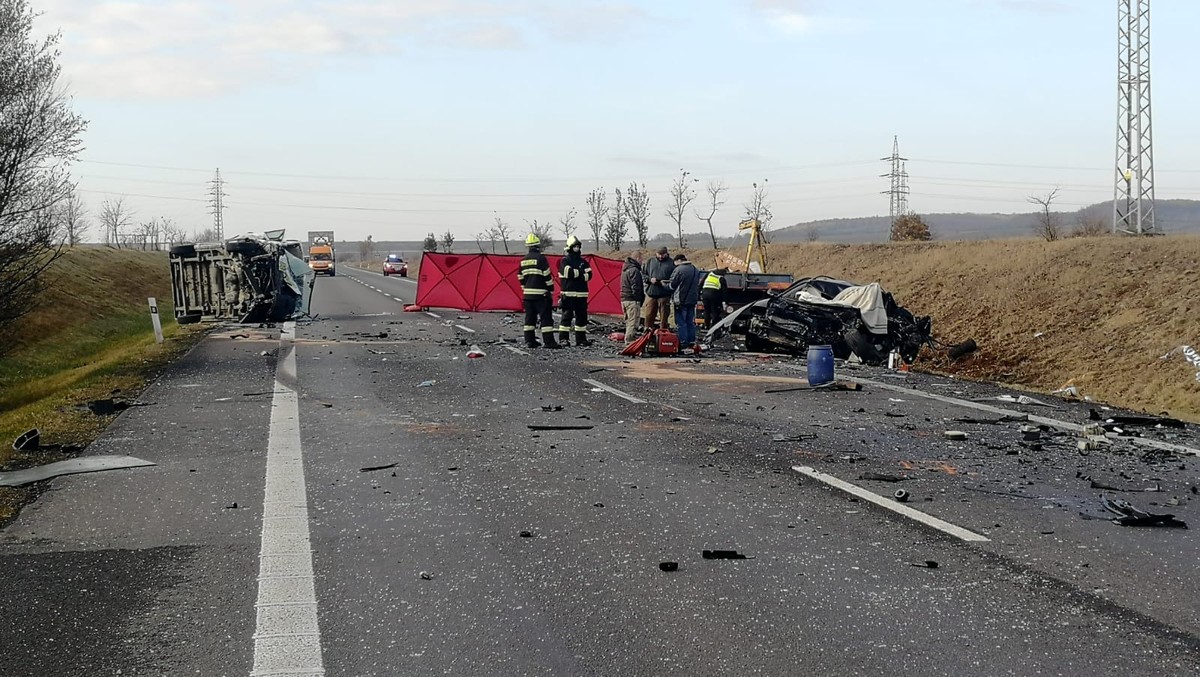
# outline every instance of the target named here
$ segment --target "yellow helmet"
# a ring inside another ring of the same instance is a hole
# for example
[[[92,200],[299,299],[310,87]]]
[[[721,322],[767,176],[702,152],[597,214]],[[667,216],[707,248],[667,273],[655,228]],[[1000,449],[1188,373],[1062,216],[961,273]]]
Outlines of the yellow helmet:
[[[530,233],[527,237],[525,241],[526,246],[540,246],[541,242],[540,238],[536,234]]]
[[[576,246],[582,246],[581,242],[576,236],[572,235],[568,239],[566,243],[566,250],[570,250],[572,248]]]

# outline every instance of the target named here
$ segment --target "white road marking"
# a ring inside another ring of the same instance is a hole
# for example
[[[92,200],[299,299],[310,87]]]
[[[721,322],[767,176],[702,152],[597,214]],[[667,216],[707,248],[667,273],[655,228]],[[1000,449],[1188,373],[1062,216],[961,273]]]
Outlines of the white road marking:
[[[514,346],[507,344],[503,344],[503,347],[511,352],[522,355],[527,356],[531,354]]]
[[[601,389],[635,404],[647,404],[647,401],[636,397],[625,392],[592,379],[584,379],[584,382]]]
[[[468,333],[477,333],[472,329],[461,324],[456,324],[455,327]]]
[[[282,330],[271,414],[266,464],[264,499],[252,677],[275,675],[324,675],[309,526],[307,499],[300,434],[297,392],[284,383],[294,383],[296,375],[295,322],[286,322]]]
[[[394,300],[401,303],[404,303],[403,299],[397,296],[398,297],[393,297]]]
[[[907,506],[894,500],[882,496],[828,474],[817,471],[807,466],[793,466],[793,470],[857,497],[892,511],[947,534],[968,542],[989,542],[989,538],[968,530]]]
[[[441,316],[431,311],[426,311],[426,313],[425,314],[436,319],[441,319]]]
[[[887,390],[972,409],[998,415],[1019,416],[1027,415],[1024,412],[972,401],[922,391],[857,377],[849,377],[847,380]],[[1110,438],[1128,441],[1134,444],[1189,455],[1200,456],[1200,449],[1168,443],[1146,438],[1134,437],[1120,437],[1110,433]],[[1027,419],[1032,423],[1045,425],[1062,430],[1081,434],[1084,429],[1083,425],[1030,414]]]

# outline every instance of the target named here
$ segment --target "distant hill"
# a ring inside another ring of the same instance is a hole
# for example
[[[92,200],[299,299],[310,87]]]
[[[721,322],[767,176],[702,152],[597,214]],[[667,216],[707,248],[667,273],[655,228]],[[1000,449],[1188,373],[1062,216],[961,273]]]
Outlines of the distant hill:
[[[938,240],[976,240],[1032,236],[1032,226],[1035,222],[1035,213],[1028,212],[1011,214],[947,213],[920,214]],[[810,240],[851,243],[886,240],[889,227],[889,218],[884,216],[811,221],[774,229],[771,239],[776,242],[801,242]],[[1200,233],[1200,201],[1183,199],[1167,200],[1156,200],[1156,224],[1165,233]],[[1073,230],[1081,217],[1102,221],[1106,230],[1111,229],[1112,213],[1112,201],[1107,201],[1075,211],[1058,213],[1064,227],[1068,233]]]

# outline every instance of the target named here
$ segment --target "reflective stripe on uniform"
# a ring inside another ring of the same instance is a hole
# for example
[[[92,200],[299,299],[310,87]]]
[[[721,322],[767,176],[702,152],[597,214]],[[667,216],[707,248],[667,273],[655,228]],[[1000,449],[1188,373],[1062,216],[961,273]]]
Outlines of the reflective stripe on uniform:
[[[549,290],[540,289],[536,289],[524,288],[524,296],[543,296],[547,294]]]
[[[582,298],[586,299],[588,296],[588,292],[582,292],[562,291],[559,295],[571,298]]]
[[[543,327],[541,330],[543,334],[550,333],[554,333],[558,331],[559,331],[559,329],[554,327]]]
[[[538,328],[534,325],[524,325],[523,327],[523,331],[534,331]]]

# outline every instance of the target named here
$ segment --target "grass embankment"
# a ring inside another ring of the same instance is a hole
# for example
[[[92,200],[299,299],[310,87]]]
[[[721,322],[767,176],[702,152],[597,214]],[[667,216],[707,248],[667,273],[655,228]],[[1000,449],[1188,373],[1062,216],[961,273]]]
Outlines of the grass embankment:
[[[999,382],[1045,392],[1073,383],[1082,394],[1100,401],[1200,421],[1200,387],[1194,372],[1178,353],[1165,361],[1159,357],[1180,346],[1200,344],[1200,237],[1183,235],[1152,238],[1091,238],[1056,241],[1016,240],[846,245],[816,243],[771,245],[770,268],[802,276],[827,275],[864,283],[877,280],[913,313],[932,316],[935,335],[952,343],[974,337],[981,349],[974,355],[955,363],[935,355],[921,367],[966,378]],[[692,258],[702,266],[711,265],[712,251],[694,252]]]
[[[173,319],[169,270],[166,254],[82,247],[69,250],[47,271],[48,286],[39,299],[38,308],[18,321],[10,347],[0,359],[0,468],[13,469],[59,459],[42,454],[18,454],[11,449],[11,441],[23,431],[36,427],[42,431],[42,444],[90,444],[112,418],[95,416],[79,405],[115,394],[134,399],[154,372],[190,346],[198,332],[182,332]],[[157,298],[166,342],[161,346],[155,343],[146,297]],[[23,492],[0,489],[0,521]]]

